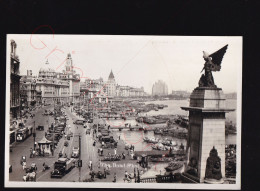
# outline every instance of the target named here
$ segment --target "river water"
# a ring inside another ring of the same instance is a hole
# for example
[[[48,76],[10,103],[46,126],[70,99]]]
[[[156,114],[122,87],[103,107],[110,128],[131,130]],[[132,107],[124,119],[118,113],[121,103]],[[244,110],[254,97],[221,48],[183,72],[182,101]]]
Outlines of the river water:
[[[154,135],[154,131],[147,131],[149,132],[145,133],[142,131],[134,131],[124,130],[120,131],[115,132],[125,143],[134,145],[136,151],[141,151],[152,150],[151,145],[142,141],[144,137],[149,137],[149,138],[153,137],[163,139],[169,138],[176,142],[178,145],[183,144],[186,146],[186,140],[184,139],[180,139],[170,136]],[[165,109],[161,109],[158,111],[151,111],[146,114],[149,115],[172,115],[176,114],[188,116],[188,112],[181,109],[180,107],[185,106],[189,106],[189,100],[164,100],[162,101],[152,101],[146,102],[146,104],[151,103],[168,105],[168,107],[163,108]],[[112,120],[114,121],[109,121],[110,125],[113,126],[120,126],[125,124],[123,123],[130,123],[133,125],[132,126],[136,124],[136,120],[126,120],[125,122],[120,120]],[[236,123],[236,111],[225,114],[228,121],[233,121],[231,122]],[[236,144],[236,135],[229,135],[227,136],[226,137],[226,144]],[[234,99],[235,100],[228,99],[230,100],[226,100],[226,104],[227,108],[229,108],[236,109],[236,105],[237,101]]]

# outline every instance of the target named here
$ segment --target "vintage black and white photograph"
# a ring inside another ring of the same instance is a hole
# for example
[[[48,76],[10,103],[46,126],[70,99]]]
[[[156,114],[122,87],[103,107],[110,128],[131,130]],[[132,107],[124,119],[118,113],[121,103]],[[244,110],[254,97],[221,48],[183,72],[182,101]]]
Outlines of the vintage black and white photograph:
[[[32,34],[8,34],[6,44],[6,94],[5,159],[5,187],[79,187],[142,188],[223,189],[239,189],[241,185],[241,112],[242,78],[242,37],[214,36],[176,36],[64,35],[52,34]]]

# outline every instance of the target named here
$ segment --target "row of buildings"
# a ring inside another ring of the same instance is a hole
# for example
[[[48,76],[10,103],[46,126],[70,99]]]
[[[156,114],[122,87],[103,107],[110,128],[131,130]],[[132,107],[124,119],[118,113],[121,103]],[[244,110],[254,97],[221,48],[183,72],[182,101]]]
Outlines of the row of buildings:
[[[10,115],[11,119],[18,118],[22,115],[23,109],[31,106],[43,104],[45,105],[56,104],[67,104],[76,105],[83,101],[88,101],[93,99],[96,102],[108,102],[112,100],[116,97],[141,97],[146,95],[143,88],[135,88],[127,86],[121,86],[116,83],[112,70],[106,82],[102,78],[91,80],[93,79],[88,79],[84,82],[80,82],[80,76],[74,69],[71,54],[68,53],[65,64],[65,68],[62,72],[58,72],[53,69],[49,68],[49,64],[48,60],[39,71],[38,76],[32,74],[32,70],[27,70],[27,75],[20,75],[19,69],[20,65],[19,57],[16,54],[17,44],[12,39],[11,44],[11,53],[10,96]]]
[[[143,97],[148,95],[144,92],[144,87],[138,88],[134,88],[134,87],[118,85],[116,82],[113,72],[111,71],[107,81],[104,81],[103,78],[95,79],[87,79],[83,82],[80,83],[80,85],[81,95],[86,99],[96,99],[100,102],[107,102],[112,99],[116,97],[116,98],[120,98],[133,97],[131,98],[139,97]]]

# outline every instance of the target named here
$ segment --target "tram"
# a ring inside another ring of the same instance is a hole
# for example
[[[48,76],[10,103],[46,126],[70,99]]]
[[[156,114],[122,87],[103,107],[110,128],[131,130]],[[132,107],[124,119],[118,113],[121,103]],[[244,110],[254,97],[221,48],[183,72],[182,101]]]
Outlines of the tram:
[[[25,127],[21,129],[20,128],[17,132],[16,138],[16,141],[21,142],[28,138],[31,134],[32,136],[32,126],[28,126],[30,127]]]

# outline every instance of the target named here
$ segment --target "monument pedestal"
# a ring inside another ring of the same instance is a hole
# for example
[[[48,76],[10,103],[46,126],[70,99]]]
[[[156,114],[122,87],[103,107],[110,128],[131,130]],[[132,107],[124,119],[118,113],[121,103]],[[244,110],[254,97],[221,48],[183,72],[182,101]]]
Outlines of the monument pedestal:
[[[182,175],[188,179],[200,183],[204,182],[207,183],[224,183],[223,178],[225,175],[225,112],[235,111],[232,109],[227,109],[225,105],[225,97],[223,93],[222,89],[214,87],[199,87],[194,89],[190,97],[190,107],[180,107],[184,110],[189,111],[189,134],[187,144],[187,164],[185,167],[185,171]]]

